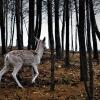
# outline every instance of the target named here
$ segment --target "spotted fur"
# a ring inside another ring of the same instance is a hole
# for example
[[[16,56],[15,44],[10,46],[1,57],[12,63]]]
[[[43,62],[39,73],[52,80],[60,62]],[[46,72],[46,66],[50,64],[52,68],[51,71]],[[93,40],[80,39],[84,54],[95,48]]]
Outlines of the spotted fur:
[[[32,83],[35,83],[35,80],[39,74],[38,70],[37,65],[40,64],[41,59],[44,51],[45,43],[45,38],[42,40],[35,39],[37,40],[37,47],[35,51],[35,54],[33,50],[14,50],[10,52],[5,55],[4,66],[2,70],[0,72],[0,82],[2,77],[9,69],[9,66],[13,66],[14,68],[12,74],[12,75],[14,79],[17,83],[19,87],[23,88],[23,87],[17,78],[17,76],[16,76],[20,69],[21,69],[22,65],[25,65],[32,66],[32,72],[33,76],[32,79]],[[35,70],[35,75],[34,73]]]

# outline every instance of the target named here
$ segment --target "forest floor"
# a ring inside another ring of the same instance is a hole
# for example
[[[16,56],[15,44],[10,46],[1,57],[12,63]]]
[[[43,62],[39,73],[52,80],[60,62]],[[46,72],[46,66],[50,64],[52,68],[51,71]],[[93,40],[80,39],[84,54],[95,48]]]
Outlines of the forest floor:
[[[14,81],[12,77],[11,76],[12,69],[7,73],[3,76],[2,81],[0,84],[0,100],[86,100],[86,94],[83,82],[80,81],[80,77],[79,60],[79,53],[75,53],[74,56],[71,52],[70,55],[70,62],[71,66],[68,68],[63,68],[64,61],[63,60],[55,62],[55,79],[56,81],[55,90],[54,92],[50,91],[50,69],[51,65],[50,60],[50,52],[46,53],[48,54],[44,54],[41,64],[38,66],[39,70],[39,75],[37,79],[35,84],[31,84],[31,80],[32,76],[31,72],[31,68],[27,66],[23,66],[23,67],[19,73],[20,81],[21,83],[24,87],[24,89],[20,89]],[[98,66],[94,60],[93,64],[94,74],[94,100],[100,100],[100,63]],[[3,58],[4,57],[0,56],[0,69],[2,68],[3,64]]]

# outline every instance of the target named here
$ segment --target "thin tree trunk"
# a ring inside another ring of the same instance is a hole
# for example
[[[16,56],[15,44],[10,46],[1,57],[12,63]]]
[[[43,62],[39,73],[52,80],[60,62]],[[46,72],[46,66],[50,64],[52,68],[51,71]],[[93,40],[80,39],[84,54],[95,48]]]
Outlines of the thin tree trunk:
[[[98,58],[98,54],[97,43],[96,37],[96,33],[99,33],[97,32],[96,31],[96,25],[97,27],[94,14],[93,5],[93,4],[92,0],[89,1],[90,7],[90,16],[92,29],[92,33],[93,43],[94,55],[94,59],[98,59],[96,60],[100,59]]]
[[[59,59],[61,59],[62,56],[61,51],[61,42],[60,44],[61,40],[60,42],[59,28],[59,0],[54,0],[55,8],[55,41],[56,45],[55,43],[56,47],[56,57]]]
[[[75,38],[75,51],[77,51],[77,37],[78,37],[77,35],[78,31],[77,33],[78,29],[79,19],[78,18],[78,14],[77,7],[78,9],[76,0],[74,0],[75,9],[76,13],[76,25]]]
[[[20,6],[21,11],[20,9],[21,13],[20,19],[21,25],[21,34],[22,34],[21,38],[22,42],[22,47],[23,45],[23,0],[21,0],[20,2],[21,8]]]
[[[38,29],[38,33],[37,37],[40,38],[41,33],[42,21],[42,0],[40,0],[39,5],[39,24],[38,22],[39,26]]]
[[[1,36],[2,48],[2,54],[5,54],[6,52],[5,39],[5,31],[4,18],[3,5],[3,0],[0,0],[0,5],[1,3],[0,8],[0,24],[1,32]]]
[[[70,17],[71,23],[70,21],[71,25],[71,37],[72,39],[71,44],[71,48],[74,55],[74,51],[73,40],[73,17],[72,19],[73,15],[72,12],[73,14],[72,9],[72,3],[71,5],[72,1],[72,0],[70,2]]]
[[[36,37],[40,38],[41,32],[42,20],[42,0],[37,0],[37,10],[36,17],[36,21],[35,34]]]
[[[12,30],[10,40],[10,50],[12,50],[13,44],[14,35],[15,23],[15,15],[13,16],[14,18],[13,19]]]
[[[62,34],[61,38],[62,36],[62,56],[64,56],[64,36],[65,24],[65,3],[64,1],[63,13],[63,20],[62,25],[62,29],[61,36]]]
[[[22,41],[22,35],[20,27],[20,22],[21,24],[20,19],[20,1],[18,0],[15,1],[16,9],[15,8],[16,12],[16,23],[17,35],[17,43],[18,49],[22,49],[23,48]]]
[[[98,38],[100,41],[100,33],[98,29],[95,17],[93,6],[93,1],[91,0],[89,1],[90,7],[90,9],[91,21],[94,25],[95,31]]]
[[[78,10],[77,4],[77,0],[74,0],[75,8],[76,13],[76,17],[77,25],[79,24],[78,21],[79,23],[78,19],[79,21],[78,17],[78,13],[77,8]]]
[[[29,0],[29,27],[28,40],[28,49],[31,49],[32,46],[32,49],[35,49],[35,45],[34,32],[34,10],[35,0]]]
[[[35,34],[36,38],[37,37],[39,24],[39,7],[38,9],[39,5],[39,0],[37,0],[36,3],[36,21]]]
[[[51,91],[53,91],[55,90],[55,84],[54,71],[54,42],[53,33],[53,29],[52,16],[52,0],[47,0],[47,4],[48,8],[47,7],[48,11],[48,29],[49,41],[51,52],[51,89],[50,87]]]
[[[82,81],[87,81],[88,80],[87,67],[87,60],[86,53],[85,42],[84,31],[84,27],[85,13],[85,0],[79,0],[79,24],[78,29],[79,43],[80,57],[80,77]]]
[[[91,45],[90,32],[90,12],[89,8],[90,10],[89,5],[89,0],[86,0],[86,4],[87,16],[87,38],[88,42],[87,46],[88,56],[89,62],[88,60],[89,64],[89,100],[93,100],[93,73],[92,60],[92,50]]]
[[[65,61],[65,66],[69,66],[69,0],[65,0],[66,4],[66,48]]]
[[[7,48],[8,36],[8,0],[6,0],[6,4],[5,9],[6,13],[5,11],[5,19],[6,31],[6,46]]]
[[[9,48],[11,52],[13,45],[13,40],[14,36],[13,38],[14,30],[15,26],[14,28],[15,22],[15,17],[16,19],[15,12],[12,10],[15,9],[15,0],[13,0],[13,3],[11,9],[12,7],[11,11],[11,15],[10,24],[11,22],[10,29],[10,33],[11,33],[10,37],[10,41]]]

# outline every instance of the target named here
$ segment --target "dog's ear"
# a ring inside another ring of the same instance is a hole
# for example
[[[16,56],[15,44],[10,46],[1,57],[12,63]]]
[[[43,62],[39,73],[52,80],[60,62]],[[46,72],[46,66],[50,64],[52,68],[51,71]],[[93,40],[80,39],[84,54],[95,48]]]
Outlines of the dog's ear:
[[[43,42],[45,42],[45,38],[44,36]]]

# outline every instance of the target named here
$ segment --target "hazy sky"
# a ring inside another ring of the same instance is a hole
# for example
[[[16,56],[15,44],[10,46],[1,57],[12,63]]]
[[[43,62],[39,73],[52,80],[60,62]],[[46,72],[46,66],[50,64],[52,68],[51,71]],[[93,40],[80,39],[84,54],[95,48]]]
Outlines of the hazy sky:
[[[44,18],[43,25],[42,25],[42,34],[41,34],[41,39],[43,39],[44,36],[46,37],[46,47],[48,48],[49,46],[48,46],[48,26],[47,26],[47,21]],[[27,46],[28,42],[27,32],[24,24],[24,36],[23,36],[24,38],[23,39],[24,39],[24,46]],[[96,17],[97,24],[100,32],[100,14],[98,14],[95,16]],[[73,16],[73,38],[75,38],[75,35],[74,34],[75,34],[75,25],[77,25],[75,24],[75,15]],[[13,43],[14,43],[14,45],[16,45],[16,32],[14,36],[14,40]],[[98,41],[98,49],[100,50],[100,41]],[[71,48],[71,36],[70,36],[70,48]],[[1,34],[0,34],[0,44],[1,44]],[[61,25],[62,25],[60,21],[60,27],[62,27]],[[10,30],[9,30],[9,37],[10,37]],[[75,39],[74,39],[74,42],[73,43],[75,43]],[[10,27],[10,24],[9,24],[9,27]],[[61,32],[61,29],[60,29],[60,32]],[[8,44],[9,44],[9,41],[8,41]],[[28,24],[27,25],[28,26]],[[10,28],[9,28],[10,29]],[[16,30],[15,30],[16,31]],[[75,45],[75,44],[74,45]]]

